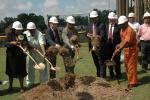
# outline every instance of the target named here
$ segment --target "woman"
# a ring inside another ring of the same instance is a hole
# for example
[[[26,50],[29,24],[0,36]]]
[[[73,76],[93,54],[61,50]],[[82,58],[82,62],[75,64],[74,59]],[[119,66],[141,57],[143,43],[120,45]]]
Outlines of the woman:
[[[27,38],[29,44],[28,49],[29,54],[33,57],[38,64],[40,63],[45,64],[45,60],[44,59],[36,50],[40,51],[44,56],[45,54],[45,50],[44,45],[45,47],[45,41],[44,36],[36,27],[36,26],[34,22],[29,22],[27,25],[27,30],[22,33],[25,34],[26,34]],[[34,62],[28,57],[27,58],[27,68],[28,74],[26,78],[26,83],[28,87],[32,87],[34,85],[35,77],[36,77],[35,74],[35,70],[34,66],[35,66]],[[44,82],[48,80],[48,76],[47,69],[46,67],[44,70],[39,71],[40,73],[39,77],[40,83]]]
[[[22,35],[22,31],[23,29],[22,25],[19,21],[15,21],[12,26],[12,30],[10,34],[9,32],[7,35],[7,39],[6,48],[7,46],[6,55],[6,74],[8,75],[9,79],[9,86],[8,91],[12,91],[14,89],[12,88],[13,82],[13,78],[18,78],[19,80],[21,89],[20,90],[21,93],[24,92],[24,86],[23,84],[24,78],[27,74],[26,69],[26,54],[25,56],[24,51],[17,45],[20,45],[24,47],[27,43],[26,40],[25,35]],[[18,37],[21,35],[24,36],[23,40],[21,41],[20,42]]]

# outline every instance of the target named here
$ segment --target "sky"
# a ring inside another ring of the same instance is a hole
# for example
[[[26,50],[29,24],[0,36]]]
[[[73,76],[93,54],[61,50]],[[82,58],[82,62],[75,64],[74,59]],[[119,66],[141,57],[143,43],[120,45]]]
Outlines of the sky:
[[[68,16],[74,14],[87,14],[95,8],[99,10],[107,10],[111,9],[112,10],[116,9],[115,2],[117,0],[0,0],[0,20],[3,20],[4,17],[16,17],[18,14],[23,13],[34,13],[38,15],[42,15],[42,16],[46,17],[47,14],[52,15],[64,15]]]

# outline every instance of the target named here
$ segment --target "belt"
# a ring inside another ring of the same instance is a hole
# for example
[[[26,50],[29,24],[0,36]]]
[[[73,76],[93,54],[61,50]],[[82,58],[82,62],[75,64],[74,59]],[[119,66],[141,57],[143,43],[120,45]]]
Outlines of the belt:
[[[123,47],[125,48],[132,48],[137,46],[135,45],[129,45],[127,46]]]
[[[150,40],[141,40],[141,42],[150,42]]]

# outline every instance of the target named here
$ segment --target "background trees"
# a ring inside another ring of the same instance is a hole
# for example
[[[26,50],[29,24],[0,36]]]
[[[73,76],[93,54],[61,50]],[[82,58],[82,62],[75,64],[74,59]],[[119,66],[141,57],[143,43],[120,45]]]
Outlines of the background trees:
[[[24,13],[22,13],[18,15],[17,16],[16,18],[10,17],[6,17],[2,20],[0,22],[0,34],[3,33],[7,32],[5,31],[9,29],[6,28],[11,25],[14,21],[19,20],[21,22],[22,22],[24,29],[26,29],[26,27],[27,23],[31,21],[35,23],[37,27],[40,31],[45,32],[45,31],[47,27],[46,24],[48,23],[45,23],[44,18],[42,15],[37,15],[33,13],[28,13],[30,14]],[[78,16],[74,16],[76,21],[76,23],[77,27],[79,25],[87,26],[89,22],[90,21],[88,16],[84,16],[76,15]],[[92,9],[98,11],[99,16],[100,14],[99,18],[103,23],[107,24],[108,22],[107,18],[109,11],[107,10],[101,11],[96,9]],[[61,18],[61,16],[57,16],[57,17],[59,21],[59,26],[63,27],[64,26],[66,25],[66,22],[64,18]],[[49,18],[52,16],[48,15],[46,20],[48,21],[48,17]]]

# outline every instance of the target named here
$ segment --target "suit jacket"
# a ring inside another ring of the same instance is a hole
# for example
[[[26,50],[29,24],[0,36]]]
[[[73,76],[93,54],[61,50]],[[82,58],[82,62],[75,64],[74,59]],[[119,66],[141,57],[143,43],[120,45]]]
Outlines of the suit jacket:
[[[66,46],[71,47],[71,43],[70,45],[69,40],[70,39],[72,35],[78,35],[77,32],[78,31],[74,28],[70,33],[67,28],[68,27],[65,27],[62,32],[62,35],[63,45],[68,45]]]
[[[60,38],[58,32],[57,28],[56,30],[55,28],[54,33],[53,30],[50,28],[48,28],[46,32],[45,38],[46,42],[46,48],[47,48],[52,45],[59,44],[60,44]],[[55,33],[55,37],[54,35]]]
[[[120,43],[121,41],[120,32],[120,28],[116,23],[114,26],[113,35],[113,39],[111,42],[108,38],[109,26],[107,28],[106,37],[105,37],[107,41],[106,40],[105,50],[106,54],[105,52],[106,56],[106,59],[110,59],[115,49],[116,45]]]
[[[102,36],[100,44],[101,51],[100,49],[100,54],[102,57],[102,59],[104,55],[103,55],[105,50],[104,49],[106,42],[106,33],[105,35],[106,31],[106,25],[105,25],[101,22],[97,22],[96,25],[96,35],[98,35]],[[92,33],[93,31],[93,24],[90,24],[88,27],[87,32],[85,33]],[[91,42],[89,40],[89,50],[93,49],[92,48]],[[88,34],[86,34],[86,35],[87,35]]]

